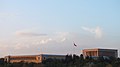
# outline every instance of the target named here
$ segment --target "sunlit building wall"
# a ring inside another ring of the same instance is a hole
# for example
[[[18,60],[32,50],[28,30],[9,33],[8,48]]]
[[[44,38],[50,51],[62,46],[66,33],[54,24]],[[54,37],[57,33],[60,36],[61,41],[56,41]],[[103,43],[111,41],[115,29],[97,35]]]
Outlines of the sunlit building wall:
[[[94,49],[85,49],[83,50],[83,54],[85,57],[88,56],[93,56],[98,57],[102,56],[113,57],[118,57],[118,50],[114,49],[101,49],[98,48]]]
[[[46,54],[43,54],[39,55],[33,55],[19,56],[5,56],[4,60],[7,62],[13,63],[20,62],[25,62],[29,63],[33,62],[36,63],[40,63],[44,60],[51,58],[52,59],[65,59],[65,55],[50,55]]]

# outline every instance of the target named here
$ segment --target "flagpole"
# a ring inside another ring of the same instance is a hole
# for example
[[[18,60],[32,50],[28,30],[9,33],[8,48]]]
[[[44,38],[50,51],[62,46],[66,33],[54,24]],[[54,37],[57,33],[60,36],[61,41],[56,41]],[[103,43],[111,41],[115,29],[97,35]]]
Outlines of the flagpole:
[[[74,53],[74,42],[72,42],[72,56]]]
[[[75,48],[78,46],[74,43],[76,42],[73,42],[74,48],[73,52],[74,50],[74,54],[76,54],[75,51],[76,53]]]
[[[74,53],[74,46],[72,44],[73,49],[72,52],[72,56]]]

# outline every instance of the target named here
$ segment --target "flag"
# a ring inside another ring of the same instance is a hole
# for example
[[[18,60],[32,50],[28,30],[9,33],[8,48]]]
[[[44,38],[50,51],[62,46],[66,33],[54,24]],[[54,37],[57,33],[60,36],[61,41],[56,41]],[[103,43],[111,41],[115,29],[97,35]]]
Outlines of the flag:
[[[77,47],[77,46],[74,42],[74,46]]]

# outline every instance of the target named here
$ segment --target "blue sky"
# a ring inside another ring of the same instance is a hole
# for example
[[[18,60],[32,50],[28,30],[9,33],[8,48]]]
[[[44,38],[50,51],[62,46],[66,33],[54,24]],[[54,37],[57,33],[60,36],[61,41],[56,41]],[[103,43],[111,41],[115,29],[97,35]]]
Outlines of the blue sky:
[[[49,53],[61,54],[74,53],[80,54],[80,51],[85,48],[115,48],[120,50],[119,46],[120,42],[119,43],[120,37],[120,5],[120,1],[118,0],[74,0],[76,1],[70,0],[34,0],[36,1],[30,0],[1,0],[0,3],[0,38],[0,45],[2,48],[0,51],[5,52],[0,54],[0,56],[10,55],[27,54]],[[73,42],[74,41],[78,46],[78,47],[74,49]],[[75,52],[72,51],[75,50]]]

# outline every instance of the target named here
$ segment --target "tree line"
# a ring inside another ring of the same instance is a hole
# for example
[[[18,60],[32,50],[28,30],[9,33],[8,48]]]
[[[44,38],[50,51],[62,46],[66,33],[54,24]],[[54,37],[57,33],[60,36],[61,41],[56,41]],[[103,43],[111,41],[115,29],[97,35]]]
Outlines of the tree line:
[[[110,57],[102,57],[104,56],[98,57],[93,57],[89,56],[85,57],[81,54],[80,56],[73,54],[75,55],[66,55],[66,56],[65,60],[50,59],[48,59],[44,61],[43,60],[43,64],[47,65],[45,66],[48,67],[120,67],[120,58]]]
[[[120,67],[120,58],[110,57],[102,57],[104,56],[98,57],[93,57],[89,56],[85,57],[81,54],[82,55],[77,55],[73,54],[75,55],[70,54],[68,55],[66,55],[65,59],[52,59],[50,58],[45,60],[41,63],[27,63],[23,62],[15,63],[10,63],[4,62],[4,58],[1,58],[0,61],[0,67]]]

